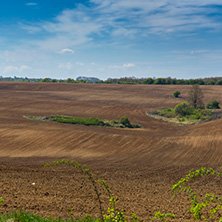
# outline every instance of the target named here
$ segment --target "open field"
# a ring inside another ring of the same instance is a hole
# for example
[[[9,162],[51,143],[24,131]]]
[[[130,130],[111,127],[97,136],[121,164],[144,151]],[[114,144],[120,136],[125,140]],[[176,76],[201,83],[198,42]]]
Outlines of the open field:
[[[113,192],[114,196],[119,197],[119,205],[128,212],[134,211],[139,218],[146,219],[153,215],[155,211],[164,210],[172,193],[170,187],[191,170],[205,165],[222,171],[222,119],[201,124],[183,127],[151,118],[146,115],[147,111],[173,107],[186,99],[186,94],[191,86],[163,85],[127,85],[71,84],[36,83],[11,83],[1,82],[0,87],[0,168],[1,175],[0,184],[0,194],[6,202],[0,207],[0,213],[6,213],[19,208],[45,216],[68,217],[68,208],[73,208],[74,215],[80,217],[88,213],[94,215],[98,212],[93,191],[90,184],[84,182],[88,180],[76,170],[69,168],[43,168],[44,163],[66,157],[87,165],[100,178],[107,180]],[[143,125],[143,129],[125,129],[94,127],[64,124],[31,120],[22,116],[47,116],[49,115],[61,115],[85,117],[96,117],[109,120],[118,119],[122,116],[127,116],[132,123]],[[192,185],[204,192],[212,192],[221,195],[222,180],[199,179]],[[222,104],[222,86],[200,86],[205,96],[204,101],[206,103],[216,99]],[[185,212],[186,204],[181,200],[182,206],[175,202],[171,208],[176,212]],[[178,89],[181,93],[181,98],[174,98],[173,93]],[[35,187],[31,184],[35,182]]]

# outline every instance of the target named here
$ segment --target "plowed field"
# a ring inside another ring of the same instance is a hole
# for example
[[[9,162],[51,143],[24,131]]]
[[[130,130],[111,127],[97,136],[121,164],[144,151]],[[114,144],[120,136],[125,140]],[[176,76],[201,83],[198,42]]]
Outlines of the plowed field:
[[[222,119],[197,125],[187,126],[180,126],[150,118],[145,112],[168,107],[172,108],[177,104],[185,100],[187,92],[191,86],[129,85],[78,84],[28,83],[2,83],[0,85],[0,170],[1,174],[0,185],[0,195],[6,201],[0,207],[0,212],[5,213],[15,210],[22,209],[44,216],[63,217],[69,217],[68,209],[73,209],[73,213],[77,218],[88,214],[95,215],[99,212],[91,184],[88,183],[86,178],[75,169],[65,167],[55,168],[43,168],[44,163],[65,157],[85,164],[100,178],[107,180],[114,195],[119,198],[119,206],[129,212],[133,211],[142,219],[148,220],[156,211],[164,211],[171,196],[171,186],[191,170],[204,166],[222,169]],[[55,114],[85,117],[96,117],[109,120],[118,119],[122,116],[127,116],[131,122],[142,125],[143,129],[124,129],[82,126],[32,120],[23,117],[26,116],[46,116]],[[192,184],[195,187],[203,192],[213,192],[220,195],[221,191],[222,180],[212,179],[199,179]],[[200,86],[205,96],[204,103],[216,100],[222,103],[222,86]],[[180,202],[175,201],[171,208],[176,213],[186,211],[186,198]],[[172,94],[178,89],[181,93],[181,98],[175,99]]]

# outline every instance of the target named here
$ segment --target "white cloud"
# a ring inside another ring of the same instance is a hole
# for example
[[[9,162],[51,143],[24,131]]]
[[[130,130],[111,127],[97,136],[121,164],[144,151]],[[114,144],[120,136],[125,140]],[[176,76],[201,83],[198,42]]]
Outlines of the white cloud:
[[[80,62],[76,62],[76,65],[83,66],[84,66],[84,63]]]
[[[63,49],[59,52],[62,54],[68,53],[73,54],[75,52],[71,49],[67,48]]]
[[[21,23],[21,28],[27,31],[28,33],[33,34],[37,33],[43,30],[42,29],[42,28],[37,26],[33,26],[29,24],[30,25],[22,24]]]
[[[20,70],[21,72],[25,70],[30,69],[30,67],[26,65],[22,65],[20,68]]]
[[[27,6],[36,6],[38,4],[36,3],[32,2],[30,3],[26,3]]]
[[[68,62],[69,63],[60,63],[58,66],[58,68],[63,69],[71,70],[73,67],[72,63]]]
[[[114,65],[110,65],[109,68],[114,69],[120,69],[122,67],[120,66]]]
[[[15,66],[6,66],[3,71],[4,73],[15,72],[19,71],[19,68]]]
[[[114,69],[118,69],[127,68],[131,68],[137,66],[135,64],[131,63],[125,63],[127,64],[119,65],[113,65],[109,66],[109,68]]]
[[[123,64],[122,67],[125,68],[130,68],[135,67],[135,64],[131,63],[127,63],[129,64]]]
[[[21,65],[20,67],[18,66],[7,66],[4,68],[3,73],[18,73],[19,72],[20,73],[26,70],[31,69],[29,66],[25,65]]]
[[[159,0],[161,1],[151,0],[147,1],[141,0],[120,0],[116,1],[112,0],[91,0],[92,3],[96,4],[97,10],[101,13],[103,21],[108,22],[114,27],[113,34],[121,36],[125,33],[130,37],[133,36],[138,38],[138,33],[145,35],[151,34],[172,33],[180,31],[185,32],[198,31],[201,29],[207,29],[218,30],[222,27],[220,21],[213,16],[208,16],[214,13],[222,14],[219,8],[213,7],[216,5],[222,5],[222,0],[189,0],[191,1],[183,0],[180,1],[176,0]]]
[[[209,52],[209,50],[193,50],[190,52],[192,55],[197,54],[204,54]]]

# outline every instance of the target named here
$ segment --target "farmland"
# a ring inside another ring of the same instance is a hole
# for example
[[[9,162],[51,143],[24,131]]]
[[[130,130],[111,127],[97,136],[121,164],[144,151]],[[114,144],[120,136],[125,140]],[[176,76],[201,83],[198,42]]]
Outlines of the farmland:
[[[91,184],[87,183],[85,177],[77,169],[63,167],[59,168],[43,168],[44,163],[63,158],[68,158],[86,164],[100,178],[104,179],[109,183],[114,196],[119,197],[119,207],[126,209],[127,213],[135,212],[139,218],[147,220],[157,211],[164,210],[172,193],[171,186],[191,170],[206,166],[221,170],[222,154],[222,120],[212,121],[197,125],[181,126],[148,117],[145,113],[160,109],[172,108],[177,104],[186,100],[187,93],[191,86],[159,85],[115,85],[93,84],[43,83],[19,83],[1,82],[0,87],[0,155],[1,186],[0,195],[6,201],[0,207],[0,212],[5,213],[20,209],[35,213],[42,216],[69,217],[68,209],[73,209],[73,214],[77,217],[81,217],[87,214],[98,215],[95,198]],[[109,120],[118,119],[122,116],[128,117],[130,121],[144,127],[139,129],[94,127],[43,121],[34,121],[23,117],[26,116],[49,116],[52,115],[59,115],[85,117],[94,117]],[[204,178],[193,182],[193,186],[203,192],[213,192],[221,196],[221,180]],[[222,103],[222,86],[200,86],[205,96],[203,101],[207,103],[215,99]],[[182,206],[176,201],[172,206],[175,212],[185,212],[187,202],[181,199]],[[174,98],[173,94],[178,89],[181,93],[180,98]]]

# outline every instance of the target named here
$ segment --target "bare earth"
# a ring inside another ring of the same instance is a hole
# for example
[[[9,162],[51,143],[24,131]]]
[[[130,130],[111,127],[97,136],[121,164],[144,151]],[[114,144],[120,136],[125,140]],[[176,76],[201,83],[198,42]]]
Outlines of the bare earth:
[[[184,101],[190,86],[126,85],[31,83],[1,83],[0,85],[0,188],[0,195],[5,201],[0,207],[0,212],[5,213],[20,209],[35,213],[42,216],[70,217],[68,209],[73,209],[72,212],[77,218],[89,214],[96,216],[99,212],[93,189],[87,178],[74,168],[61,167],[57,168],[42,168],[45,163],[65,157],[85,164],[100,178],[104,179],[109,183],[114,196],[119,198],[119,207],[125,209],[127,214],[133,211],[142,219],[147,220],[157,211],[164,211],[172,194],[171,187],[191,170],[200,168],[201,166],[212,167],[218,170],[222,170],[222,119],[197,125],[187,126],[180,126],[147,117],[146,112],[168,107],[172,108],[180,102]],[[44,116],[56,114],[85,117],[97,117],[109,120],[118,119],[122,116],[127,116],[131,122],[142,125],[144,129],[124,129],[82,126],[39,121],[27,119],[22,116]],[[210,192],[221,195],[221,179],[211,177],[211,179],[198,179],[191,184],[203,193]],[[222,105],[222,86],[200,86],[205,96],[205,103],[217,99]],[[186,210],[187,196],[183,199],[174,202],[170,209],[175,213],[183,214]],[[172,94],[177,90],[181,91],[181,98],[175,99]]]

